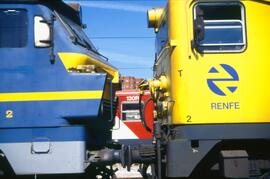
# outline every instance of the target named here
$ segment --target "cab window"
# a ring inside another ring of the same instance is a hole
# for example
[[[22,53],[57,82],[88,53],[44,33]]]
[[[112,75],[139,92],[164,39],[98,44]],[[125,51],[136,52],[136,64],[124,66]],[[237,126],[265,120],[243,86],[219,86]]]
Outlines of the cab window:
[[[242,4],[238,3],[200,3],[195,6],[194,11],[194,31],[198,50],[201,52],[240,52],[244,50],[246,46],[246,36],[245,25],[244,8]],[[196,29],[196,27],[200,27],[202,29]]]
[[[17,48],[26,46],[27,42],[28,34],[27,36],[28,28],[28,24],[27,11],[22,9],[0,9],[0,48]]]
[[[139,103],[137,102],[127,102],[122,104],[122,120],[125,121],[132,121],[136,120],[134,121],[140,120]]]

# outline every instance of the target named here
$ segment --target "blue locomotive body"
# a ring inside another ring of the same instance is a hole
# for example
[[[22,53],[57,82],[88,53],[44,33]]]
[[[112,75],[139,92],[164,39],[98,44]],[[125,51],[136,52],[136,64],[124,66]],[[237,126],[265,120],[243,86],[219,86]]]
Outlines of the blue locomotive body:
[[[0,3],[0,54],[1,58],[0,73],[0,150],[2,160],[6,160],[15,174],[45,174],[68,173],[81,173],[85,172],[86,151],[103,146],[110,137],[110,133],[112,114],[112,105],[113,78],[117,78],[118,70],[109,65],[104,57],[98,53],[83,31],[79,12],[75,10],[61,1],[50,2],[42,1],[4,1]],[[63,58],[60,54],[65,54]]]

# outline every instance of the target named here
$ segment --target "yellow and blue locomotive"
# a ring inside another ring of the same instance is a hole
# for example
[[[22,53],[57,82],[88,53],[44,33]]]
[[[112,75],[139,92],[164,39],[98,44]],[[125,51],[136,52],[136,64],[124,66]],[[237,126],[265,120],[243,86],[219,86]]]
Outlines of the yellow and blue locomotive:
[[[0,52],[1,56],[0,77],[0,169],[5,174],[15,174],[19,175],[44,174],[84,173],[87,166],[87,151],[96,150],[104,146],[111,137],[111,131],[113,116],[113,98],[115,87],[118,82],[118,70],[109,64],[106,58],[98,52],[83,31],[84,26],[81,20],[81,12],[79,6],[70,6],[61,1],[24,0],[16,1],[0,1]]]
[[[270,169],[270,157],[269,153],[270,147],[270,97],[269,93],[270,87],[270,81],[268,45],[270,40],[269,32],[270,0],[168,0],[167,7],[148,10],[148,25],[156,32],[156,57],[154,67],[154,75],[155,79],[148,82],[153,95],[156,106],[156,145],[157,155],[156,172],[159,178],[166,177],[218,178],[219,176],[231,178],[267,177],[267,173]]]

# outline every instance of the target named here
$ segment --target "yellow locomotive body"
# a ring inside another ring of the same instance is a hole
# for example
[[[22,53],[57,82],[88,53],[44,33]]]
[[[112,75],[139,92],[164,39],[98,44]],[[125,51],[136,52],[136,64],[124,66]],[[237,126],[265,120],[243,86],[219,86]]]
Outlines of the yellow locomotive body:
[[[269,71],[270,62],[268,52],[268,45],[270,41],[269,31],[270,7],[269,1],[203,1],[181,0],[170,0],[167,7],[160,16],[156,23],[157,41],[157,57],[155,65],[156,70],[155,75],[157,78],[164,74],[168,79],[168,93],[169,99],[168,104],[171,117],[170,124],[204,124],[227,123],[247,123],[270,122],[270,110],[268,109],[270,105],[270,69]],[[202,17],[204,22],[204,40],[196,45],[195,29],[196,15],[198,7],[204,10]],[[234,39],[227,39],[234,35]]]
[[[253,176],[247,166],[253,162],[255,167],[257,160],[269,161],[270,157],[266,152],[269,148],[270,130],[270,73],[269,46],[270,38],[269,34],[270,24],[270,0],[168,0],[167,7],[148,10],[148,26],[155,29],[156,37],[156,57],[154,65],[154,80],[150,80],[148,83],[156,102],[156,124],[160,124],[161,130],[161,142],[166,147],[164,156],[160,155],[160,161],[167,167],[163,168],[159,165],[159,175],[171,177],[183,177],[198,176],[203,177],[205,173],[216,170],[220,171],[223,177],[242,178]],[[233,161],[241,162],[238,158],[244,158],[247,162],[232,169],[230,165],[224,164],[229,155]],[[261,171],[270,169],[270,165],[255,168]],[[237,172],[229,172],[233,170]]]

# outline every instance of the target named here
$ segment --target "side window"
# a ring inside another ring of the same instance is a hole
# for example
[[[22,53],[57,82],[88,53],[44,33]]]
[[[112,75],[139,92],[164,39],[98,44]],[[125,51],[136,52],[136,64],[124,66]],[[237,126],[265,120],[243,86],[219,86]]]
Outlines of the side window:
[[[246,46],[245,14],[243,5],[239,3],[200,3],[195,6],[194,11],[194,34],[196,42],[196,48],[201,52],[215,52],[213,53],[222,52],[240,52],[244,50]],[[197,27],[202,29],[196,29]],[[195,24],[200,23],[202,24]]]
[[[0,48],[18,48],[23,47],[27,45],[28,33],[28,22],[27,11],[23,9],[0,9]]]
[[[129,121],[140,120],[139,103],[135,102],[132,103],[130,102],[126,103],[123,103],[122,106],[122,120],[125,121]]]
[[[160,27],[159,26],[159,31],[157,32],[156,39],[156,45],[157,53],[158,55],[165,46],[168,40],[168,26],[167,22],[168,23],[166,19],[162,22],[162,23]]]

